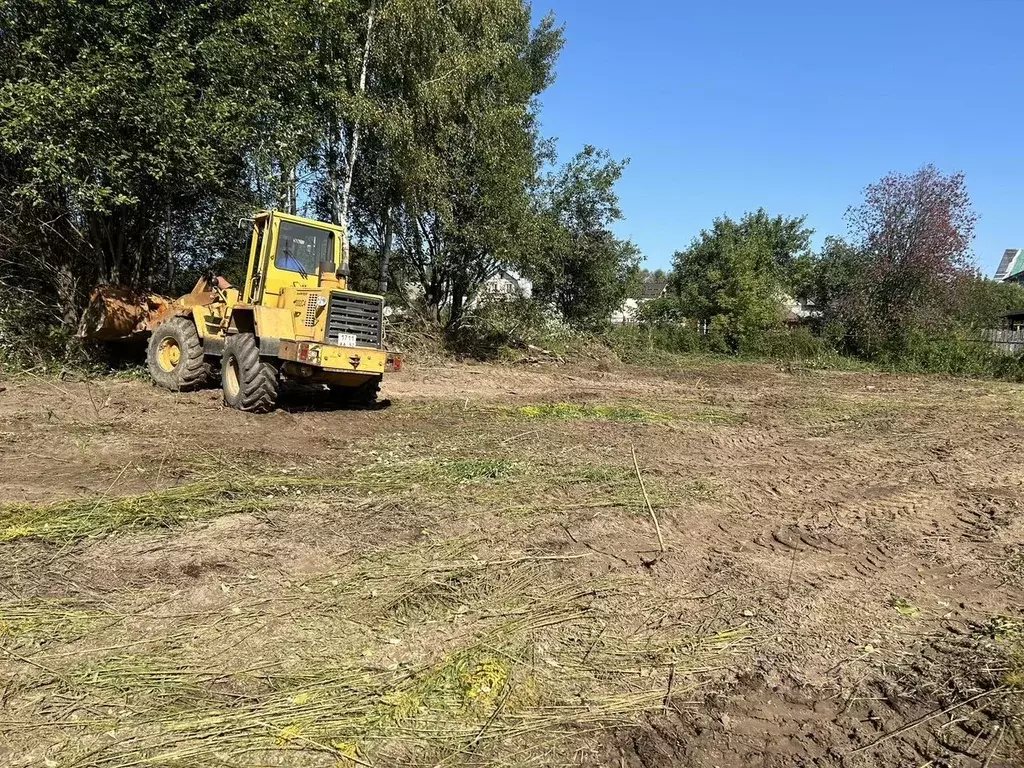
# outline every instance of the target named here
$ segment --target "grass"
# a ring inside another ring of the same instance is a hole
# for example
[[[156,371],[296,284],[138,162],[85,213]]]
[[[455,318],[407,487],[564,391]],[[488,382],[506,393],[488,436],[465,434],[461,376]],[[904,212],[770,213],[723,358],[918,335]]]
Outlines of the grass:
[[[450,459],[432,458],[412,461],[382,461],[341,476],[303,475],[263,475],[225,472],[175,487],[134,495],[88,497],[41,505],[23,504],[0,504],[0,543],[32,538],[57,543],[73,541],[132,529],[173,527],[235,513],[261,513],[329,496],[340,491],[400,491],[412,488],[426,488],[437,491],[512,478],[521,470],[515,462],[492,459]]]
[[[621,421],[650,424],[671,422],[674,417],[668,414],[629,404],[589,405],[566,403],[543,403],[516,407],[510,410],[515,415],[529,419],[547,419],[564,420],[587,419]]]
[[[879,396],[866,396],[860,398],[845,396],[820,396],[806,403],[794,403],[791,412],[793,421],[813,429],[828,432],[869,428],[884,430],[891,425],[895,413],[907,414],[912,406],[905,402]]]
[[[552,531],[568,547],[554,522],[603,517],[647,516],[628,450],[610,457],[608,451],[541,453],[520,419],[665,424],[685,418],[627,403],[518,409],[476,408],[443,432],[341,440],[328,451],[290,467],[277,449],[234,449],[219,456],[193,447],[161,460],[155,475],[180,485],[138,493],[107,493],[49,503],[0,504],[0,553],[41,580],[18,579],[20,590],[53,590],[53,562],[77,544],[69,570],[81,581],[59,589],[76,599],[0,601],[0,763],[45,757],[45,765],[85,768],[217,765],[242,767],[571,763],[576,749],[596,732],[663,710],[669,697],[680,707],[718,670],[750,652],[746,631],[728,610],[699,623],[683,612],[665,612],[674,597],[641,569],[610,571],[601,556],[574,546],[570,554],[535,531]],[[127,577],[91,580],[77,571],[96,553],[114,549],[111,568],[134,568],[116,540],[92,547],[91,539],[184,526],[239,512],[274,521],[260,535],[289,537],[288,524],[299,522],[298,544],[311,532],[356,513],[373,525],[378,514],[387,537],[343,543],[344,526],[331,531],[339,547],[319,550],[313,569],[264,566],[258,554],[218,541],[216,533],[132,538],[126,551],[156,552],[161,564],[154,575],[147,557]],[[644,468],[647,490],[655,508],[716,494],[718,487],[699,477],[680,478]],[[186,569],[195,557],[218,567]],[[160,481],[141,471],[131,482]],[[130,467],[156,469],[141,456]],[[24,540],[61,545],[57,551]]]
[[[293,474],[258,475],[255,469],[225,469],[177,486],[140,494],[92,496],[44,504],[0,504],[0,545],[28,538],[60,544],[133,530],[174,528],[231,514],[244,513],[262,515],[274,511],[315,506],[330,510],[363,502],[368,498],[417,499],[427,505],[464,508],[469,515],[473,506],[482,506],[507,516],[533,515],[573,509],[637,507],[641,499],[632,468],[583,463],[577,466],[537,458],[437,457],[414,458],[379,455],[371,462],[338,475],[338,468],[299,469]],[[677,482],[671,489],[652,477],[649,488],[654,506],[667,506],[672,498],[713,498],[717,488],[699,477]]]
[[[541,755],[559,755],[566,739],[662,708],[671,676],[675,696],[683,697],[700,685],[703,672],[744,649],[744,630],[696,628],[662,620],[652,627],[635,621],[635,610],[656,611],[661,599],[647,593],[641,574],[564,577],[559,559],[522,555],[477,558],[480,542],[462,540],[425,543],[405,549],[365,553],[341,571],[319,575],[274,595],[275,619],[264,607],[271,584],[252,584],[249,594],[189,619],[186,638],[167,631],[182,622],[145,607],[126,626],[122,614],[86,613],[107,631],[87,637],[56,628],[79,624],[83,608],[70,603],[36,604],[33,626],[55,628],[49,642],[17,653],[15,685],[8,687],[0,738],[12,745],[49,743],[48,757],[57,764],[87,768],[206,765],[407,765],[487,762],[494,765],[519,765]],[[0,653],[11,650],[11,636],[2,636]],[[125,651],[125,626],[135,646]],[[5,617],[16,607],[0,603]]]
[[[307,478],[283,477],[251,477],[233,481],[206,480],[145,494],[77,499],[42,505],[8,504],[0,506],[0,542],[9,542],[30,537],[56,543],[73,541],[123,530],[153,527],[170,527],[232,513],[264,511],[280,503],[279,499],[325,488],[324,480],[314,482]]]
[[[88,634],[98,621],[103,619],[103,613],[77,606],[73,601],[59,600],[27,600],[3,603],[0,609],[0,645],[10,648],[26,645],[33,646],[55,642],[70,642]]]

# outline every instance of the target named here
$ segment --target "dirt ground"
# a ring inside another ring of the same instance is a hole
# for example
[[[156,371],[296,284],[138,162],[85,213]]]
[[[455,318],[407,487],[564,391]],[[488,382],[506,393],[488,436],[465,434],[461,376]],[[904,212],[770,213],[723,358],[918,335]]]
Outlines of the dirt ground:
[[[5,380],[0,402],[0,764],[15,766],[514,765],[637,766],[1007,766],[1024,764],[1024,463],[1024,388],[1008,384],[691,360],[670,371],[599,365],[413,365],[385,382],[386,409],[347,412],[292,394],[274,414],[251,416],[224,409],[217,390],[173,395],[131,378],[71,381],[22,376]]]

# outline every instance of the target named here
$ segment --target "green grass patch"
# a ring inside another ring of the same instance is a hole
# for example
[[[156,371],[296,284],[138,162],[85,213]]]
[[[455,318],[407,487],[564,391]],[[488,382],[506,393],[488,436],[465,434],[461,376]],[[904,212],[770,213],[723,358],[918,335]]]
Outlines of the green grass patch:
[[[785,412],[788,419],[805,426],[832,431],[851,429],[859,429],[874,426],[884,429],[890,427],[895,415],[905,416],[909,410],[909,404],[889,399],[875,398],[856,399],[840,397],[822,396],[812,402],[804,404],[795,404]]]
[[[675,419],[672,415],[628,404],[588,405],[568,403],[544,403],[517,407],[511,410],[515,415],[530,419],[547,419],[564,420],[585,419],[622,421],[642,423],[665,423]]]
[[[415,461],[380,461],[372,465],[355,469],[347,476],[333,477],[298,475],[243,475],[229,479],[219,476],[153,492],[135,495],[90,497],[40,505],[20,503],[0,505],[0,543],[32,538],[57,543],[73,541],[123,530],[173,527],[235,513],[264,513],[274,509],[290,507],[310,498],[328,498],[340,491],[370,491],[378,493],[401,493],[420,488],[439,493],[462,486],[507,482],[523,471],[515,462],[496,459],[431,458]]]
[[[0,545],[29,538],[60,544],[132,530],[174,528],[237,513],[262,514],[314,505],[344,505],[371,493],[375,499],[405,499],[412,503],[452,506],[454,498],[467,515],[480,508],[511,517],[590,508],[642,508],[642,496],[632,467],[585,464],[568,466],[484,456],[463,457],[398,458],[376,454],[371,463],[351,468],[309,468],[294,468],[294,474],[259,475],[250,470],[221,469],[218,474],[169,488],[135,495],[101,495],[43,504],[0,504]],[[660,477],[646,477],[651,501],[657,507],[667,506],[681,494],[689,498],[709,498],[717,490],[703,481],[688,482],[668,490]]]
[[[55,643],[70,642],[86,635],[104,618],[104,614],[76,606],[72,601],[58,600],[27,600],[14,602],[0,603],[0,647],[15,648],[23,646],[40,647]]]
[[[9,542],[29,537],[57,543],[106,534],[117,530],[175,526],[237,512],[258,512],[279,504],[281,496],[293,498],[309,491],[323,489],[325,481],[312,481],[307,478],[283,477],[258,478],[251,477],[234,481],[203,481],[149,493],[125,496],[106,496],[71,500],[44,505],[10,504],[0,506],[0,542]]]

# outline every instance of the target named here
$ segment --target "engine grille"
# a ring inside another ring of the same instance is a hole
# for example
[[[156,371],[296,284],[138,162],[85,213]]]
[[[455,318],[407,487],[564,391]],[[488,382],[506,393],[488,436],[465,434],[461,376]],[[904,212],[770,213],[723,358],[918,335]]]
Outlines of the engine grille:
[[[355,334],[356,346],[378,348],[382,347],[382,300],[336,291],[331,293],[328,310],[326,343],[337,344],[338,334],[343,333]]]

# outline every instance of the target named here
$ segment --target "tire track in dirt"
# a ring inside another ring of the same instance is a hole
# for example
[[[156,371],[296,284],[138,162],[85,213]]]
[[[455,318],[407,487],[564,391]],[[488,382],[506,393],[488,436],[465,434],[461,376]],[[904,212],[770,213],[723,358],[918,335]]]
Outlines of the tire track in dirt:
[[[883,542],[868,541],[858,536],[834,534],[826,531],[816,532],[799,525],[787,525],[780,528],[770,529],[754,537],[751,543],[764,550],[792,558],[795,565],[797,555],[801,555],[801,572],[818,569],[809,569],[807,556],[819,559],[831,578],[872,578],[889,568],[894,555],[893,550]],[[818,580],[808,574],[802,577],[816,585]]]
[[[741,675],[729,692],[712,692],[697,703],[672,702],[664,714],[647,718],[641,725],[617,733],[608,745],[605,763],[644,768],[669,765],[712,766],[719,768],[781,768],[788,765],[809,768],[867,768],[875,766],[932,766],[936,768],[1008,768],[1015,764],[1012,746],[1002,738],[1021,718],[1020,703],[1003,694],[997,681],[980,661],[992,658],[990,642],[977,633],[950,628],[925,639],[906,664],[895,666],[895,672],[848,691],[824,692],[789,681],[774,686],[757,674]]]

